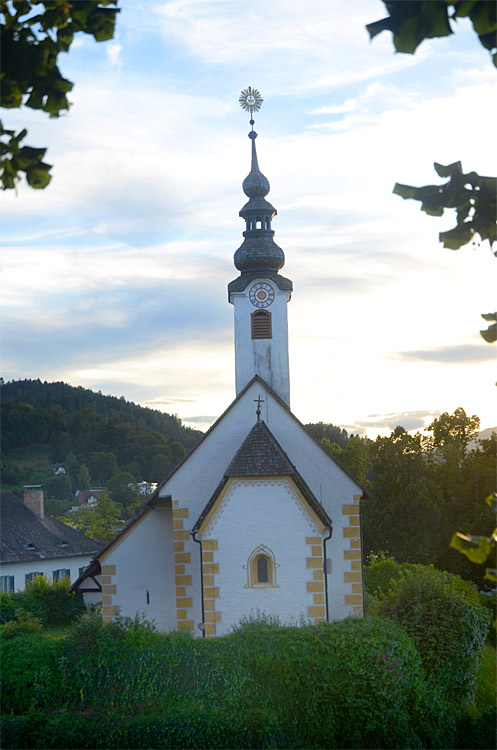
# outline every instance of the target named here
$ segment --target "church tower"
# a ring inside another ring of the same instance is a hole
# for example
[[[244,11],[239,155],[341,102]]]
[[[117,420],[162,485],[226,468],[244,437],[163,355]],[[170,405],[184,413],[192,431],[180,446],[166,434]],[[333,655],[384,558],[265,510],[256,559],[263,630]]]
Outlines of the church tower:
[[[236,389],[237,396],[256,374],[263,378],[289,407],[290,401],[287,306],[293,289],[292,282],[278,273],[285,263],[284,251],[274,242],[274,232],[271,225],[277,210],[265,199],[270,190],[269,180],[259,170],[255,141],[258,135],[254,130],[253,110],[258,110],[262,101],[257,91],[248,86],[240,98],[241,106],[250,112],[252,129],[248,136],[251,141],[251,171],[243,182],[243,190],[249,200],[238,213],[245,221],[244,241],[234,255],[234,264],[241,274],[228,285],[229,300],[234,306],[234,322]]]

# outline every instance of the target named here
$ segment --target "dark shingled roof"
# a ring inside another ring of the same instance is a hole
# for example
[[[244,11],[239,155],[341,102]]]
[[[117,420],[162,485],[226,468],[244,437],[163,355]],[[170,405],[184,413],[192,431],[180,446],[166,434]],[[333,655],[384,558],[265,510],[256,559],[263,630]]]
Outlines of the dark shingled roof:
[[[265,423],[262,421],[255,424],[235,456],[225,473],[224,477],[293,475],[296,471],[288,458],[271,433]]]
[[[228,285],[228,299],[231,292],[243,292],[253,279],[258,278],[265,278],[272,280],[278,287],[282,291],[293,291],[293,282],[275,271],[266,269],[257,269],[255,270],[243,271],[240,276],[233,280]]]
[[[41,519],[19,499],[6,492],[0,494],[1,535],[0,542],[0,562],[14,562],[33,561],[43,559],[52,559],[82,555],[90,555],[97,554],[105,545],[100,541],[89,538],[59,521],[47,515]]]
[[[226,471],[222,480],[202,512],[191,532],[195,533],[199,528],[216,501],[229,479],[234,477],[265,476],[290,476],[305,498],[309,505],[325,525],[331,527],[331,520],[322,505],[318,501],[295,467],[270,431],[265,422],[256,423],[243,443]]]

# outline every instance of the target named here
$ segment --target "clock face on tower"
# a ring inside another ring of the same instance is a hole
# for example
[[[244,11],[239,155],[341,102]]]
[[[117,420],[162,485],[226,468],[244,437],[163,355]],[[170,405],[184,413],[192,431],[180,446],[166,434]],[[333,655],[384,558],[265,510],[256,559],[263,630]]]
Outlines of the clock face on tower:
[[[249,297],[251,304],[258,308],[265,308],[272,304],[275,297],[275,293],[273,288],[269,283],[259,282],[252,286],[249,292]]]

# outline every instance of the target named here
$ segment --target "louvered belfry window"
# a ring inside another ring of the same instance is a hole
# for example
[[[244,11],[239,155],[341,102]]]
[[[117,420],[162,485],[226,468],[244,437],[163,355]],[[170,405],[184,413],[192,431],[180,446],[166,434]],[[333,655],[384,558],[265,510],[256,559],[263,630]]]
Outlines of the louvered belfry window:
[[[265,310],[258,310],[251,314],[251,331],[252,339],[268,339],[272,338],[271,313]]]

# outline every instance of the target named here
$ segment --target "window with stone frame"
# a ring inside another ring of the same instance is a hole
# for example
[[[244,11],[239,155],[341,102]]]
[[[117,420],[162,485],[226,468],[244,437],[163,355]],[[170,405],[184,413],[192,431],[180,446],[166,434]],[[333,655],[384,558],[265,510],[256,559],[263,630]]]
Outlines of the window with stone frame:
[[[247,581],[246,588],[263,587],[277,587],[276,578],[276,570],[278,566],[273,551],[264,545],[259,545],[250,555],[245,567],[247,572]]]

